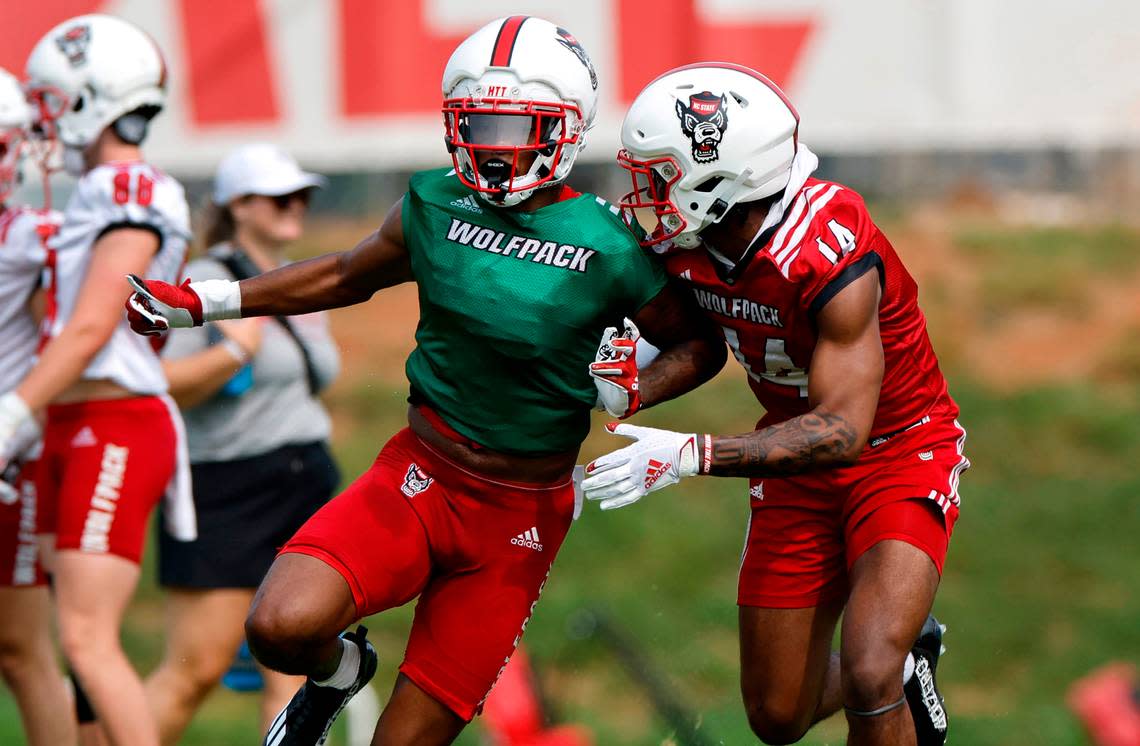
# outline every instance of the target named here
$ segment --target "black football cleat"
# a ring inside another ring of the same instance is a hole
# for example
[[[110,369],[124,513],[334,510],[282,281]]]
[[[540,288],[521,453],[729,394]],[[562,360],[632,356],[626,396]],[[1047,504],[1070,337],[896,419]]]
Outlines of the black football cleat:
[[[263,742],[263,746],[322,746],[326,741],[333,724],[348,702],[375,675],[378,660],[376,651],[366,639],[367,630],[360,625],[355,632],[343,634],[341,638],[360,648],[360,665],[355,681],[346,689],[318,686],[309,678],[273,721]]]
[[[929,615],[911,651],[915,664],[914,673],[904,686],[904,692],[915,726],[918,746],[942,746],[947,740],[948,721],[943,698],[938,690],[935,677],[938,661],[945,648],[942,644],[942,637],[947,628]]]

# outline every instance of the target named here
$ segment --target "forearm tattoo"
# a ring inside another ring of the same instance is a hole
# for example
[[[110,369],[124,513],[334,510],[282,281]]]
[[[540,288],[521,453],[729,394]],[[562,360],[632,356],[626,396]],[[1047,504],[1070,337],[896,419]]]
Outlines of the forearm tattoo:
[[[754,432],[737,436],[711,436],[711,458],[708,473],[720,476],[768,476],[797,474],[814,469],[849,464],[849,455],[858,439],[858,432],[844,417],[834,414],[812,412]]]

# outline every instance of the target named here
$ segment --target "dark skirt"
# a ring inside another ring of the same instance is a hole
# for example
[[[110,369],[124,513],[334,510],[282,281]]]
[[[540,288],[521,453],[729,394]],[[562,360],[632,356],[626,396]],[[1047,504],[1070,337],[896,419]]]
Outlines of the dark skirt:
[[[209,588],[257,588],[281,546],[321,507],[332,498],[338,486],[340,475],[325,442],[297,445],[288,445],[258,456],[221,462],[205,462],[192,465],[193,490],[198,524],[198,538],[191,542],[178,541],[168,534],[163,521],[159,520],[159,584],[166,587]]]

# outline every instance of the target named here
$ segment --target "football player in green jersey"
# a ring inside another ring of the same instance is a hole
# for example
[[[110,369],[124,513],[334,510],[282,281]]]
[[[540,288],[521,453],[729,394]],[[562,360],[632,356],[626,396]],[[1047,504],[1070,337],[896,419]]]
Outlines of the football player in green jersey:
[[[633,408],[674,397],[710,378],[725,362],[724,344],[684,294],[672,288],[612,207],[598,197],[576,192],[564,184],[596,112],[597,78],[588,56],[571,33],[537,17],[513,16],[487,24],[457,47],[443,74],[445,136],[455,169],[418,172],[378,230],[350,251],[311,259],[239,283],[215,280],[175,286],[136,278],[127,311],[135,330],[145,334],[239,316],[299,314],[363,302],[379,289],[412,280],[418,285],[421,316],[406,370],[411,386],[409,426],[387,442],[372,468],[312,518],[283,549],[259,590],[246,624],[250,647],[262,664],[309,679],[270,728],[265,744],[319,744],[347,700],[375,673],[376,654],[361,631],[339,636],[355,620],[420,598],[395,690],[377,725],[373,744],[449,744],[475,714],[516,646],[577,509],[571,473],[598,394],[588,368],[603,330],[629,317],[662,352],[642,370]]]

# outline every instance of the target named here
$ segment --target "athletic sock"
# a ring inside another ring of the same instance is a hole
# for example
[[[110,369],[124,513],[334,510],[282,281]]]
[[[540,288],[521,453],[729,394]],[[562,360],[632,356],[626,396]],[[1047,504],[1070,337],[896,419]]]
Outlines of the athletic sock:
[[[912,677],[915,669],[915,662],[913,653],[908,653],[907,657],[904,664],[903,679],[904,686]]]
[[[317,686],[340,689],[347,689],[354,683],[358,674],[360,665],[360,650],[358,646],[340,638],[341,652],[341,657],[336,671],[327,679],[312,682]]]

